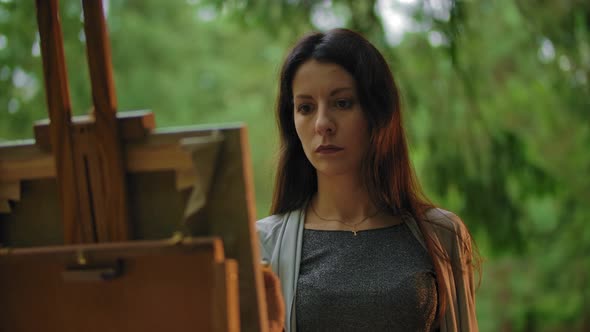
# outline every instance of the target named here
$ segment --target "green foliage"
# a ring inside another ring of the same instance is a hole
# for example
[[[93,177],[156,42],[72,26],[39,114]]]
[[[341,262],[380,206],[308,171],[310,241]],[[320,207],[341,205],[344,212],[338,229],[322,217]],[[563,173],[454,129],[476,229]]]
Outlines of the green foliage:
[[[107,9],[119,110],[153,109],[159,127],[242,121],[248,123],[259,218],[267,214],[271,196],[273,163],[277,145],[273,111],[280,63],[290,46],[301,35],[316,28],[323,15],[333,14],[341,24],[363,33],[382,50],[389,62],[404,96],[405,118],[414,164],[427,194],[436,202],[464,217],[487,260],[478,297],[481,331],[558,331],[587,330],[590,304],[590,229],[584,224],[590,213],[590,116],[590,8],[582,0],[532,2],[521,1],[438,1],[418,0],[402,6],[395,1],[229,0],[224,2],[213,0],[111,0]],[[31,122],[47,117],[33,1],[0,0],[0,141],[32,137]],[[91,102],[79,1],[62,0],[61,11],[73,112],[79,114],[87,113]],[[391,44],[386,16],[377,10],[388,4],[412,17],[414,30],[404,33],[403,40]]]

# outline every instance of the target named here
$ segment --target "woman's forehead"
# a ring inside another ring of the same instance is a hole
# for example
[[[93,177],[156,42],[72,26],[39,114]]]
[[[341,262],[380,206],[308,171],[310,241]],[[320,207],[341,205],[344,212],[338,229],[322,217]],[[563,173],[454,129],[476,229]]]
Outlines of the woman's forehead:
[[[292,84],[293,95],[304,94],[308,94],[313,92],[317,92],[321,90],[326,93],[332,93],[337,90],[339,92],[349,90],[354,90],[356,86],[354,79],[351,74],[338,64],[326,62],[320,62],[316,60],[308,60],[299,67],[294,76]]]

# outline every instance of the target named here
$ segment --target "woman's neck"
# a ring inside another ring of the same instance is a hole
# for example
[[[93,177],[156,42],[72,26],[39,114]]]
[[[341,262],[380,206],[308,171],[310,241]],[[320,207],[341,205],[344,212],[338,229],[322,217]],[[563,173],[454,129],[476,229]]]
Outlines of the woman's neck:
[[[318,174],[318,192],[311,202],[315,210],[322,218],[331,219],[335,219],[352,222],[363,219],[364,217],[375,214],[377,209],[371,201],[366,187],[362,183],[359,177],[342,176],[334,177],[328,177],[324,175]]]

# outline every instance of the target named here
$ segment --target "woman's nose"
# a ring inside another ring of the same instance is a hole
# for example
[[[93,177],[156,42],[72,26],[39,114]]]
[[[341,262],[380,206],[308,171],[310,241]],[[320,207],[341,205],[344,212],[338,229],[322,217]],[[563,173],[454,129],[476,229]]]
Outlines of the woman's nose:
[[[322,136],[326,135],[330,135],[334,134],[336,129],[336,125],[330,114],[328,109],[324,106],[320,106],[317,113],[316,123],[315,124],[317,133]]]

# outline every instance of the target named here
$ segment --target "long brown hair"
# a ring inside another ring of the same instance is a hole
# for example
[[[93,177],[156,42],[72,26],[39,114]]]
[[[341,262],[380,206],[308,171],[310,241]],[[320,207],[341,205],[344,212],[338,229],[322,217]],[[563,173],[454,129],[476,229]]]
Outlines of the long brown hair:
[[[313,33],[302,38],[294,47],[286,58],[282,67],[276,113],[280,138],[280,147],[271,214],[281,214],[302,208],[317,191],[317,173],[306,157],[296,132],[293,117],[293,103],[292,84],[295,73],[302,64],[311,59],[321,62],[332,63],[339,65],[350,73],[356,81],[360,103],[368,121],[370,136],[370,147],[362,166],[362,175],[371,200],[379,208],[393,215],[411,214],[424,234],[426,245],[437,275],[439,306],[439,318],[443,315],[448,299],[442,272],[443,266],[450,258],[425,230],[426,211],[435,207],[423,194],[410,162],[406,137],[402,123],[401,106],[399,92],[389,67],[382,55],[373,45],[358,33],[345,29],[335,29],[325,33]]]

